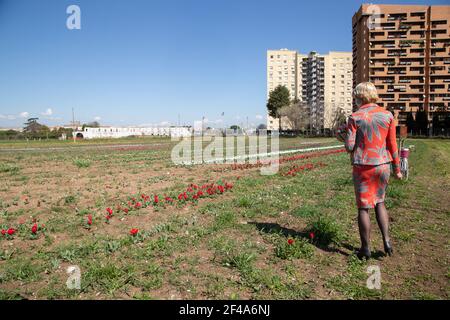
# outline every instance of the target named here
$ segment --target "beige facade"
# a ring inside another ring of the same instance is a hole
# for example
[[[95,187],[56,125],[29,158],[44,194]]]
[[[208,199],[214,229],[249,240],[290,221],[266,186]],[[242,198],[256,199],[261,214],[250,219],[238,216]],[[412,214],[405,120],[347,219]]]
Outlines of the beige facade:
[[[370,81],[374,83],[378,90],[380,98],[379,104],[392,111],[398,120],[399,125],[406,125],[408,116],[422,111],[426,113],[431,125],[432,115],[445,116],[450,110],[450,6],[402,5],[375,5],[363,4],[353,17],[353,50],[354,84],[364,81]]]
[[[352,73],[351,52],[331,52],[324,56],[312,51],[309,55],[301,54],[296,51],[285,49],[267,51],[267,100],[271,91],[279,85],[284,85],[290,90],[291,100],[295,99],[306,103],[309,109],[310,121],[310,127],[314,130],[319,131],[332,127],[337,112],[342,112],[348,115],[352,109],[352,97],[351,93],[352,83]],[[279,128],[278,120],[267,115],[267,129],[274,130]],[[290,129],[286,119],[282,119],[282,129]]]
[[[324,128],[329,129],[335,125],[338,114],[342,113],[346,116],[350,115],[352,111],[352,87],[353,83],[352,64],[352,52],[329,52],[329,54],[324,57],[324,106]]]
[[[267,50],[267,100],[269,97],[270,92],[280,85],[286,86],[289,90],[291,100],[297,99],[301,100],[302,92],[302,59],[305,55],[300,54],[296,51],[285,49],[278,50]],[[279,127],[279,120],[268,115],[267,118],[267,128],[270,130],[277,130]],[[287,123],[286,119],[282,119],[282,128],[286,127]]]

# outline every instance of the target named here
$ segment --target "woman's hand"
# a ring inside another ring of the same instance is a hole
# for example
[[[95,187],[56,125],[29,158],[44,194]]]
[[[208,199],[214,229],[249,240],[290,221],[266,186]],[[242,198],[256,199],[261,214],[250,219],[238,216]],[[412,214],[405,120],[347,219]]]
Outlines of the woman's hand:
[[[396,179],[400,180],[404,177],[403,176],[401,172],[399,172],[394,175]]]
[[[343,142],[345,141],[346,134],[346,130],[347,128],[346,123],[338,128],[336,133],[336,137],[338,141]]]

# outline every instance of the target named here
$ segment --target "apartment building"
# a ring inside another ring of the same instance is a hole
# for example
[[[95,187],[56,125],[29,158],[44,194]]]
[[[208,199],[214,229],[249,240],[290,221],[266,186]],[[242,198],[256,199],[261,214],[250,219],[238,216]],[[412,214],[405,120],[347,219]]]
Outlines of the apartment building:
[[[274,90],[277,86],[282,85],[286,86],[289,89],[291,101],[296,99],[301,100],[302,94],[302,59],[305,55],[300,54],[296,51],[285,49],[281,49],[279,50],[267,50],[267,100],[269,97],[270,92]],[[279,127],[279,120],[268,115],[267,118],[267,128],[270,130],[277,130]],[[287,120],[282,118],[282,127],[286,128],[287,124]]]
[[[352,52],[330,52],[324,56],[313,51],[307,55],[286,49],[267,51],[267,100],[271,91],[279,85],[284,85],[290,90],[291,100],[295,99],[306,103],[310,129],[317,131],[332,128],[338,113],[350,114],[352,109]],[[268,114],[267,124],[268,130],[276,130],[279,126],[278,119],[271,118]],[[282,129],[289,129],[288,121],[282,119]]]
[[[310,126],[313,131],[320,131],[333,128],[341,113],[347,116],[351,114],[352,110],[352,52],[330,52],[325,55],[321,55],[316,52],[312,52],[302,61],[303,81],[302,100],[306,103],[309,109],[310,122]]]
[[[383,5],[363,4],[354,15],[352,20],[353,30],[353,79],[354,85],[363,81],[370,81],[374,83],[378,90],[380,98],[380,104],[393,112],[400,126],[406,126],[408,114],[415,116],[417,112],[426,112],[430,127],[434,116],[447,116],[450,111],[450,6],[398,5]]]

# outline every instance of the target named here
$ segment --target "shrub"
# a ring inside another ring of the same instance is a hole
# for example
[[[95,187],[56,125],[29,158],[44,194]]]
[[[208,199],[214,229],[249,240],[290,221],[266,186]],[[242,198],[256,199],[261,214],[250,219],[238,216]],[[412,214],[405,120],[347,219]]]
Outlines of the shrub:
[[[330,244],[334,244],[338,245],[344,238],[344,233],[341,226],[336,222],[334,218],[327,216],[319,216],[311,220],[309,224],[308,223],[307,231],[314,234],[314,242],[320,245],[325,246],[329,246]]]

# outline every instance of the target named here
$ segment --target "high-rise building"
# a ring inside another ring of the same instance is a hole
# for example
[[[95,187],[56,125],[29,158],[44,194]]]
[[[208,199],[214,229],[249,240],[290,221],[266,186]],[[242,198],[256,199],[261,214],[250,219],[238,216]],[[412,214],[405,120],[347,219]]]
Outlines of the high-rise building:
[[[326,55],[321,55],[316,52],[312,52],[307,55],[285,49],[267,51],[267,99],[271,92],[279,85],[284,85],[290,90],[291,100],[297,100],[305,104],[309,119],[309,127],[316,131],[332,128],[338,114],[343,113],[348,116],[352,109],[352,73],[351,52],[330,52]],[[267,121],[268,130],[276,130],[279,126],[279,120],[268,116]],[[283,129],[289,129],[288,121],[282,118],[281,124]]]
[[[404,126],[420,112],[425,113],[430,128],[436,117],[448,117],[450,110],[450,6],[396,5],[383,5],[363,4],[354,15],[352,20],[353,30],[353,81],[355,86],[358,82],[369,81],[373,82],[377,88],[380,98],[379,104],[392,111],[397,119],[400,126]]]
[[[274,90],[277,86],[282,85],[286,86],[289,89],[291,101],[296,99],[301,100],[302,92],[302,59],[304,56],[295,51],[284,49],[278,50],[267,50],[267,100],[269,97],[270,92]],[[267,128],[270,130],[275,130],[279,128],[279,120],[268,115],[267,118]],[[283,128],[287,126],[285,119],[282,119],[282,126]]]
[[[311,130],[320,131],[324,129],[330,129],[334,127],[341,114],[348,116],[352,110],[352,65],[351,60],[352,56],[351,52],[330,52],[326,55],[321,55],[315,52],[311,52],[306,58],[303,58],[303,84],[302,99],[306,104],[309,109],[310,123]]]

